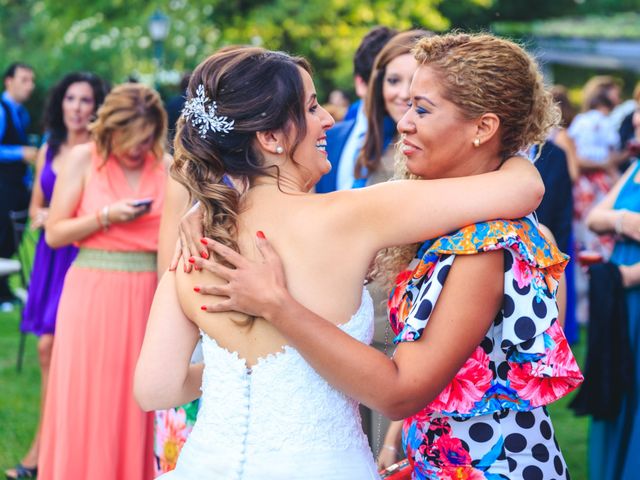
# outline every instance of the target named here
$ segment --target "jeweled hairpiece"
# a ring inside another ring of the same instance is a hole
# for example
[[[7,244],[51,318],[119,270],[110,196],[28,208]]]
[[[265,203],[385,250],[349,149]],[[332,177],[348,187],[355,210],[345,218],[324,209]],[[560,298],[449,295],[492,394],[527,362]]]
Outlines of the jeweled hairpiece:
[[[191,119],[192,126],[198,129],[201,138],[206,138],[206,134],[210,130],[217,133],[228,133],[234,129],[234,120],[230,120],[225,116],[220,116],[216,115],[217,103],[206,96],[204,87],[201,83],[197,88],[195,97],[193,97],[186,102],[182,112],[183,117],[187,120]],[[207,108],[206,104],[211,101],[211,103]]]

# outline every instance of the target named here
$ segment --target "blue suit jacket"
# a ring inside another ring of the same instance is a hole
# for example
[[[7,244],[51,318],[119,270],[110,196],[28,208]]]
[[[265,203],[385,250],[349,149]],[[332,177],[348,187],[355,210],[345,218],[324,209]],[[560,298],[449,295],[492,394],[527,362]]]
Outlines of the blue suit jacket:
[[[332,166],[332,170],[320,179],[316,186],[316,193],[327,193],[337,190],[337,172],[343,150],[348,139],[355,125],[356,118],[337,123],[334,127],[327,131],[327,149],[328,159]],[[387,148],[396,133],[396,126],[392,119],[388,116],[384,118],[383,129],[383,150]],[[366,178],[362,179],[356,179],[354,188],[358,188],[366,185]]]

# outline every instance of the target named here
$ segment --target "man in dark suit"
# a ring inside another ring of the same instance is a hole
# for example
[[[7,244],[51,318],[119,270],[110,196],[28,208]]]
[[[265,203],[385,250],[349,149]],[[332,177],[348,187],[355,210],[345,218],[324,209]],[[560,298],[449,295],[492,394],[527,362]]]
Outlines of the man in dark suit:
[[[572,184],[567,165],[566,152],[550,141],[543,143],[541,152],[535,164],[542,177],[545,188],[545,194],[541,203],[536,211],[539,221],[551,231],[555,238],[559,249],[572,257],[574,256],[572,228],[573,207]],[[566,310],[564,332],[570,344],[575,343],[578,339],[579,332],[575,313],[576,303],[574,260],[573,258],[565,270],[566,282]]]
[[[17,246],[14,244],[13,233],[9,212],[13,210],[23,210],[28,207],[30,195],[26,180],[28,164],[34,163],[38,149],[29,146],[27,134],[30,119],[27,111],[22,104],[30,97],[34,87],[34,72],[28,65],[21,63],[14,63],[8,67],[3,77],[4,85],[4,91],[0,99],[0,257],[7,258],[13,255]],[[5,277],[0,279],[0,306],[5,309],[13,298]]]
[[[364,110],[364,100],[367,94],[368,84],[375,58],[387,42],[398,32],[383,26],[379,26],[372,29],[363,39],[354,56],[354,84],[359,100],[352,105],[344,119],[327,132],[327,148],[328,158],[332,165],[332,170],[317,183],[316,188],[317,193],[325,193],[337,190],[350,189],[353,185],[354,179],[355,161],[362,146],[367,129],[367,122]]]

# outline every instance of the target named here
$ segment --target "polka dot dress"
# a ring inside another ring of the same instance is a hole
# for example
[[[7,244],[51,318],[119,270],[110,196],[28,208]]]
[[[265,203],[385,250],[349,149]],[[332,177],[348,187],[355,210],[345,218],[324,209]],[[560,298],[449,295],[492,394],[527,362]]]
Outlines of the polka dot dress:
[[[414,468],[413,479],[566,479],[570,476],[554,435],[552,424],[544,406],[569,392],[580,384],[582,377],[557,320],[558,312],[554,292],[567,259],[538,233],[535,219],[528,218],[513,222],[499,221],[473,225],[446,237],[426,242],[418,253],[410,274],[402,274],[389,302],[390,320],[396,334],[395,343],[419,340],[430,318],[457,255],[502,249],[504,253],[504,291],[503,304],[481,343],[441,394],[421,412],[406,420],[403,429],[403,445]]]

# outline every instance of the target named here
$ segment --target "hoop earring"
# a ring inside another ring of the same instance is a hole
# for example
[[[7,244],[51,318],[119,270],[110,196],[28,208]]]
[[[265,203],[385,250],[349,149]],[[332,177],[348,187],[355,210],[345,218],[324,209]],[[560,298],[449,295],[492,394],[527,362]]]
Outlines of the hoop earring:
[[[473,141],[473,143],[474,147],[478,148],[480,145],[480,141],[479,137],[476,137]]]
[[[284,148],[282,146],[278,145],[275,150],[277,154],[281,154],[284,153]]]

